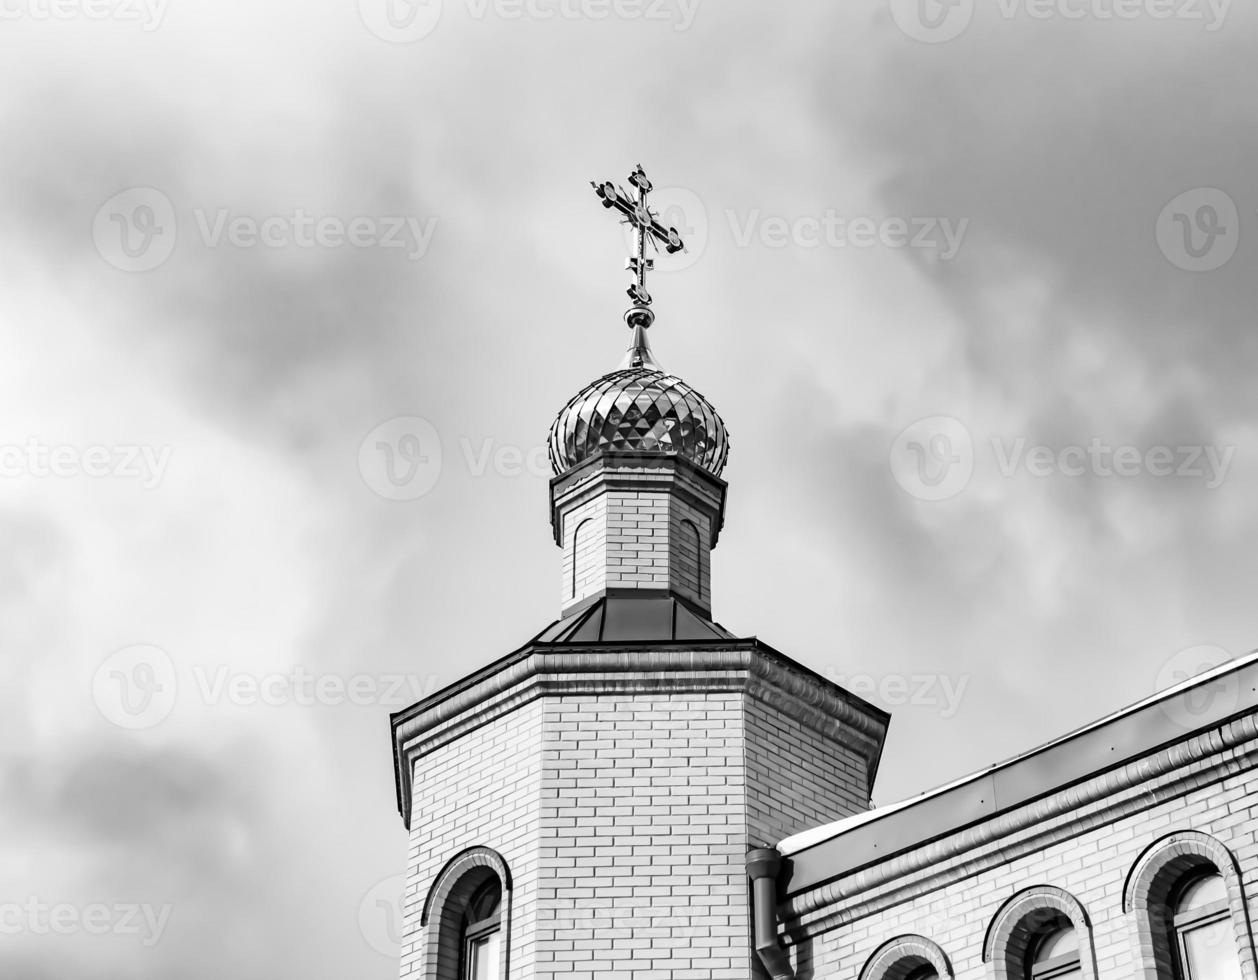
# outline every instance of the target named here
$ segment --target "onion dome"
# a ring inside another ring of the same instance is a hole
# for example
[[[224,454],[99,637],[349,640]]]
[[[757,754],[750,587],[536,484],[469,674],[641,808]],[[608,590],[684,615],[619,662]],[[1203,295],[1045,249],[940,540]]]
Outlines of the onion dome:
[[[634,338],[622,366],[588,385],[565,405],[551,426],[548,443],[550,461],[555,472],[560,474],[604,450],[674,454],[684,457],[718,477],[726,464],[729,438],[722,419],[705,397],[677,376],[666,373],[654,359],[647,344],[645,328],[640,322],[634,328]]]

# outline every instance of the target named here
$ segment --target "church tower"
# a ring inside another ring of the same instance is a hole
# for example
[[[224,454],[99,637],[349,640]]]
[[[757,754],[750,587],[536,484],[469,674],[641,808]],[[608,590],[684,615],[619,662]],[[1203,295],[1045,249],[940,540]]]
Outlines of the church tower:
[[[646,203],[651,184],[639,166],[629,178],[631,193],[608,182],[594,187],[605,207],[616,210],[635,231],[628,352],[619,368],[589,384],[563,407],[549,432],[551,529],[562,554],[559,618],[521,648],[392,717],[399,810],[410,833],[401,975],[408,980],[539,980],[607,977],[743,980],[773,972],[774,953],[756,934],[748,873],[767,888],[776,852],[763,850],[788,835],[867,809],[888,715],[753,638],[738,638],[714,620],[709,567],[725,517],[728,436],[722,419],[702,395],[656,362],[646,336],[654,318],[645,284],[651,246],[672,253],[684,247],[676,231],[663,227]]]

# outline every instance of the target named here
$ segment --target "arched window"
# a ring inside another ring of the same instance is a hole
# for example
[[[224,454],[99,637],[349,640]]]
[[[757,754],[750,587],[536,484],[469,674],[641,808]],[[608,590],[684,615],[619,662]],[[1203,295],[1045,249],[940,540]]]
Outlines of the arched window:
[[[423,932],[424,952],[422,975],[437,980],[504,980],[508,976],[510,920],[511,876],[504,859],[496,852],[486,847],[475,847],[455,855],[438,874],[425,901],[420,923]]]
[[[992,964],[993,978],[1000,980],[1096,980],[1097,972],[1089,919],[1082,905],[1069,893],[1055,886],[1041,885],[1023,890],[1006,901],[997,912],[989,926],[983,948],[983,960]]]
[[[1062,916],[1047,925],[1029,944],[1025,974],[1026,980],[1051,980],[1082,977],[1082,972],[1078,936],[1075,928],[1069,920]]]
[[[591,518],[586,518],[579,523],[574,531],[572,553],[572,562],[569,598],[575,598],[577,594],[579,581],[588,570],[587,553],[592,545],[597,527]]]
[[[1258,975],[1243,884],[1235,857],[1220,840],[1198,831],[1184,830],[1167,835],[1151,844],[1134,863],[1123,890],[1123,911],[1132,914],[1140,956],[1137,961],[1137,976],[1145,980],[1254,980]]]
[[[700,536],[696,526],[691,520],[683,519],[678,523],[676,556],[677,568],[675,579],[680,587],[689,590],[697,595],[701,594],[701,584],[702,574],[701,565]]]
[[[953,974],[947,956],[936,943],[920,935],[902,935],[887,941],[876,950],[866,963],[859,976],[859,980],[952,980]]]
[[[500,881],[494,876],[484,883],[471,897],[462,918],[461,933],[462,964],[460,971],[461,980],[499,980],[498,969],[501,951],[500,917],[502,893]]]
[[[1224,879],[1212,865],[1178,884],[1172,908],[1168,932],[1174,936],[1174,958],[1177,980],[1242,980],[1240,962],[1232,935],[1229,901]]]

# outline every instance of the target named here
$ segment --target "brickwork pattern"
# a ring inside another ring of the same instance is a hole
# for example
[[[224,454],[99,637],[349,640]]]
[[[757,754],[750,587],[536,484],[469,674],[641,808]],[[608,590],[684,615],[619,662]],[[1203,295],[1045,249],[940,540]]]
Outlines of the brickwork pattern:
[[[670,591],[710,611],[710,553],[723,520],[725,489],[722,481],[681,457],[612,452],[598,455],[556,479],[551,486],[551,518],[556,544],[563,549],[563,582],[561,607],[566,610],[604,589]],[[697,536],[683,525],[687,522],[697,531]],[[576,541],[578,527],[582,527],[581,541]]]
[[[564,588],[561,598],[561,607],[573,604],[602,591],[606,586],[607,565],[604,560],[607,536],[607,499],[600,496],[575,509],[566,519],[565,542],[562,564]]]
[[[509,954],[511,977],[533,976],[539,814],[540,808],[542,707],[537,701],[494,720],[418,759],[414,767],[414,807],[408,853],[407,886],[403,903],[403,939],[401,978],[433,977],[437,952],[426,940],[420,922],[425,899],[441,868],[459,853],[475,846],[489,846],[501,854],[513,876],[512,923]]]
[[[868,809],[870,785],[865,761],[846,743],[827,737],[764,702],[752,699],[746,703],[746,762],[748,778],[748,829],[751,847],[769,847],[788,836]]]
[[[425,900],[449,859],[473,847],[493,848],[505,859],[514,881],[510,941],[510,980],[748,980],[762,975],[752,947],[746,853],[779,830],[865,807],[866,775],[840,729],[829,739],[789,718],[787,689],[726,667],[663,673],[621,669],[565,674],[563,693],[543,692],[526,699],[518,687],[508,687],[492,698],[506,708],[468,726],[482,702],[472,700],[466,708],[426,735],[437,746],[416,757],[412,777],[413,816],[406,899],[402,980],[435,977],[436,941],[419,923]],[[688,655],[677,652],[659,655],[660,662]],[[615,655],[599,655],[599,663],[616,664]]]
[[[580,504],[563,516],[563,587],[561,607],[565,609],[606,589],[630,589],[671,590],[710,609],[710,578],[709,517],[666,491],[610,490]],[[686,558],[680,523],[687,520],[700,532],[689,548],[692,555],[697,545],[697,560]]]
[[[670,587],[680,595],[696,603],[703,609],[711,609],[710,566],[710,516],[679,498],[671,498],[668,515]]]
[[[986,933],[999,908],[1019,891],[1035,885],[1059,887],[1077,900],[1088,917],[1098,979],[1124,980],[1145,976],[1152,950],[1142,948],[1140,910],[1123,911],[1124,881],[1148,846],[1172,832],[1190,829],[1208,834],[1223,843],[1238,860],[1250,922],[1254,919],[1258,856],[1258,771],[1248,768],[1217,780],[1218,772],[1205,765],[1192,791],[1147,807],[1136,802],[1110,822],[1081,833],[1071,833],[1068,823],[1049,846],[1001,866],[966,875],[963,869],[946,886],[799,941],[793,955],[802,975],[841,980],[858,977],[867,961],[887,939],[904,934],[920,934],[943,948],[957,978],[989,978],[1001,975],[994,962],[984,963],[982,957]],[[1246,976],[1250,976],[1249,960],[1241,953]]]
[[[741,695],[685,695],[628,700],[608,695],[547,700],[544,730],[536,976],[587,980],[619,976],[744,980],[750,975],[749,916],[744,860],[746,849]]]

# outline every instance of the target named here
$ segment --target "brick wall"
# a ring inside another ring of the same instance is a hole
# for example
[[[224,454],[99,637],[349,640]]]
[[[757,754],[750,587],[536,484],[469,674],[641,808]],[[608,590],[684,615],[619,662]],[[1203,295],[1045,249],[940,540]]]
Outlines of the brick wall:
[[[1200,764],[1189,777],[1190,791],[1160,800],[1156,787],[1136,791],[1118,808],[1120,814],[1094,827],[1087,827],[1103,804],[1090,806],[1048,828],[1053,839],[1049,845],[1001,864],[992,858],[1017,844],[1012,838],[983,853],[957,857],[946,884],[867,916],[856,912],[852,921],[802,940],[793,953],[802,978],[855,980],[868,959],[885,940],[914,933],[936,942],[950,959],[956,978],[988,978],[1000,976],[992,964],[982,962],[984,938],[989,925],[1003,903],[1020,890],[1037,885],[1054,886],[1070,893],[1082,906],[1090,922],[1098,978],[1120,980],[1143,976],[1136,913],[1122,911],[1124,882],[1140,854],[1155,841],[1177,830],[1196,829],[1219,839],[1237,857],[1246,886],[1251,922],[1258,911],[1253,890],[1258,886],[1258,771],[1249,767],[1234,772],[1236,752]],[[855,887],[846,901],[833,907],[837,912],[846,904],[857,906],[866,897]]]
[[[711,609],[710,570],[710,519],[708,515],[677,497],[670,501],[668,518],[669,524],[670,550],[669,554],[670,586],[680,595],[696,603],[703,609]]]
[[[845,742],[827,737],[760,700],[749,700],[745,708],[748,827],[750,847],[770,847],[787,836],[869,809],[869,782],[865,761]]]
[[[401,968],[401,978],[431,976],[436,949],[426,948],[419,923],[426,896],[439,871],[452,857],[473,846],[489,846],[503,855],[513,876],[510,976],[533,977],[538,845],[542,750],[542,706],[536,701],[482,726],[420,758],[414,766],[412,830],[409,843]]]
[[[584,502],[563,515],[563,582],[561,606],[565,608],[605,589],[639,589],[672,590],[710,609],[710,579],[709,516],[666,492],[612,490]],[[698,531],[697,542],[692,536],[688,547],[681,525],[686,520]]]
[[[563,550],[562,608],[568,608],[605,589],[670,591],[710,610],[710,554],[723,517],[725,483],[682,457],[607,451],[555,479],[551,489],[551,520],[556,542]]]
[[[536,975],[588,980],[611,976],[666,978],[748,978],[751,970],[744,863],[746,840],[741,695],[688,695],[627,699],[610,695],[546,700],[544,727]]]
[[[867,777],[848,741],[871,738],[847,726],[878,724],[877,718],[847,712],[829,685],[754,651],[662,651],[546,653],[545,690],[535,688],[525,664],[516,663],[429,708],[428,723],[416,716],[415,737],[424,741],[415,756],[410,787],[411,823],[402,978],[433,978],[436,953],[419,924],[423,906],[447,861],[470,848],[489,848],[503,856],[514,880],[509,937],[511,979],[747,980],[760,974],[752,947],[746,852],[783,832],[864,807]],[[791,710],[829,726],[830,738],[792,719]],[[818,715],[824,703],[837,714]]]
[[[563,580],[561,594],[561,608],[574,604],[589,596],[600,593],[606,586],[607,497],[599,496],[576,508],[565,517],[563,560],[562,564]]]

